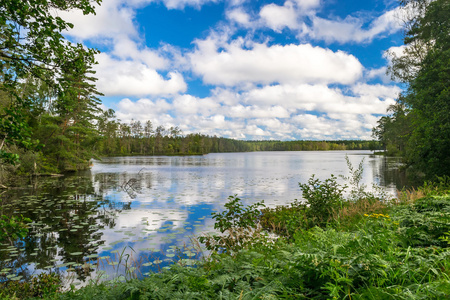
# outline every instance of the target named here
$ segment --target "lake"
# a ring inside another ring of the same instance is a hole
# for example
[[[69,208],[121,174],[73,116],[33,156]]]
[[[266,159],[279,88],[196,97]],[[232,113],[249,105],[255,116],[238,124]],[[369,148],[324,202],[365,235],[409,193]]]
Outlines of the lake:
[[[298,182],[306,183],[312,174],[323,181],[332,175],[348,177],[349,173],[345,158],[347,154],[355,169],[363,158],[364,173],[362,182],[370,188],[374,183],[383,187],[392,195],[405,184],[397,170],[401,164],[399,159],[373,155],[368,151],[312,151],[308,152],[263,152],[210,154],[202,156],[189,156],[113,157],[94,162],[91,170],[63,177],[51,178],[39,178],[25,187],[9,190],[1,195],[3,210],[21,214],[32,219],[29,236],[14,245],[4,244],[0,246],[0,280],[27,280],[31,275],[51,271],[63,274],[69,282],[80,283],[89,278],[103,279],[124,276],[141,276],[168,266],[176,259],[187,265],[195,264],[195,260],[202,256],[202,250],[191,243],[191,238],[213,230],[212,212],[221,211],[229,195],[237,195],[247,205],[263,200],[267,206],[287,204],[296,199],[302,200]]]

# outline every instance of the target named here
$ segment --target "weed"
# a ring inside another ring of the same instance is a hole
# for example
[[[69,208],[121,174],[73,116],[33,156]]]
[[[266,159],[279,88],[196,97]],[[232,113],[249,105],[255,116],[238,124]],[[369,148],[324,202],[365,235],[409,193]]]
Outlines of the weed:
[[[427,196],[440,195],[446,195],[450,190],[450,176],[444,176],[442,177],[437,177],[435,182],[429,181],[425,182],[423,185],[417,188],[404,189],[397,192],[398,204],[409,204],[413,203],[417,200],[423,198]]]

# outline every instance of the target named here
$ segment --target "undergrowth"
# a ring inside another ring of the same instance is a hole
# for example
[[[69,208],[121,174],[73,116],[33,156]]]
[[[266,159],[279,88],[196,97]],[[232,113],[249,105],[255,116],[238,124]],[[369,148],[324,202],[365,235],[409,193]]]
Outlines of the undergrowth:
[[[263,202],[245,207],[237,196],[230,197],[223,212],[213,214],[219,233],[215,236],[205,236],[197,238],[212,252],[210,256],[193,267],[174,264],[141,280],[131,279],[124,281],[94,282],[81,289],[38,295],[48,299],[376,299],[450,299],[450,199],[448,179],[442,179],[411,192],[403,191],[398,199],[391,199],[362,189],[358,180],[350,182],[354,188],[345,199],[344,187],[338,184],[335,176],[323,181],[312,178],[305,184],[300,184],[306,202],[296,201],[289,205],[261,209]],[[358,179],[362,165],[352,172],[353,179]],[[269,238],[267,232],[277,233],[278,238],[274,240]]]

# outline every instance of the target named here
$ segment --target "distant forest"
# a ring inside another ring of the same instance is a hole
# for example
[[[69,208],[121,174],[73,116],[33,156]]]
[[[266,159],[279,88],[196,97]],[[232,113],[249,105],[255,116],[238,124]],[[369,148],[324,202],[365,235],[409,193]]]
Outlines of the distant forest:
[[[101,122],[99,129],[102,138],[98,144],[97,154],[107,156],[134,155],[197,155],[210,153],[229,152],[274,151],[303,151],[326,150],[377,150],[381,149],[381,143],[374,141],[348,140],[334,141],[244,141],[200,134],[191,134],[183,135],[181,131],[178,127],[171,127],[167,129],[163,126],[158,126],[154,131],[151,121],[147,121],[144,125],[139,121],[132,121],[131,124],[123,124],[114,120],[108,121],[103,117],[104,122]]]

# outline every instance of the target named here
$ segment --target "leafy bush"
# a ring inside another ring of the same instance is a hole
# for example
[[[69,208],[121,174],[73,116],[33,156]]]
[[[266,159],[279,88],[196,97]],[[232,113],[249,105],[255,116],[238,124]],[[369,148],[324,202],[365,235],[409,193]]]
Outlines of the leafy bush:
[[[9,241],[11,245],[17,239],[26,237],[28,230],[26,223],[31,222],[31,219],[23,217],[22,215],[18,216],[13,216],[9,217],[5,215],[0,215],[0,242]]]
[[[34,297],[43,298],[53,296],[57,293],[61,292],[61,280],[60,276],[54,273],[46,274],[48,273],[42,273],[33,277],[31,282],[8,281],[0,284],[0,299],[28,299]]]
[[[278,206],[274,208],[267,208],[262,210],[261,223],[262,228],[271,231],[291,239],[297,230],[303,230],[311,228],[315,226],[324,227],[334,221],[335,212],[341,210],[344,205],[344,199],[343,194],[345,190],[346,186],[342,186],[337,183],[337,178],[333,175],[324,181],[317,180],[313,174],[306,184],[298,183],[302,190],[303,196],[307,201],[303,202],[296,200],[288,206]]]
[[[306,184],[299,183],[303,196],[306,200],[306,203],[309,207],[306,213],[307,217],[308,217],[309,227],[326,225],[331,219],[334,210],[341,208],[344,202],[343,194],[347,186],[342,186],[337,183],[337,178],[333,175],[324,181],[323,182],[315,178],[313,174]]]
[[[279,205],[274,208],[265,208],[261,210],[260,224],[263,229],[273,232],[284,237],[291,238],[297,230],[306,228],[308,225],[307,211],[308,209],[307,205],[296,200],[288,206]]]
[[[205,244],[208,250],[220,251],[224,251],[231,254],[246,247],[260,237],[261,231],[258,227],[260,215],[261,215],[259,208],[265,206],[263,202],[258,202],[246,207],[242,204],[241,199],[236,195],[228,197],[228,202],[224,205],[226,209],[221,213],[212,213],[212,218],[216,220],[214,227],[220,231],[223,235],[207,235],[197,238],[200,242]]]
[[[216,221],[214,227],[216,229],[223,233],[228,230],[236,228],[251,228],[255,229],[258,223],[260,214],[259,207],[264,207],[264,201],[256,203],[246,207],[241,203],[241,199],[236,195],[228,197],[228,202],[224,206],[226,209],[221,213],[212,212],[212,218]]]

